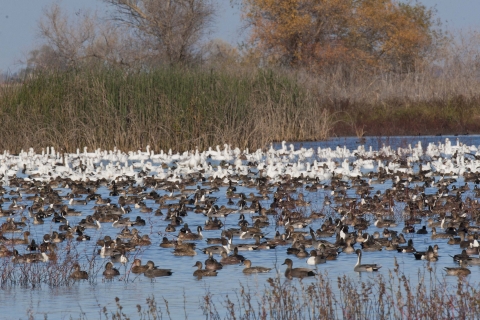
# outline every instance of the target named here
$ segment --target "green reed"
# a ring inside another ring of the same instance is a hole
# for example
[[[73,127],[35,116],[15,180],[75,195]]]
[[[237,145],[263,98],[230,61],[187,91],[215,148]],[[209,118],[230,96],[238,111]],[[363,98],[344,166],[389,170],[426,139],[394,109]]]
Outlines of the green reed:
[[[115,146],[124,149],[144,148],[148,144],[157,149],[181,149],[198,147],[202,148],[227,142],[239,145],[264,146],[271,140],[302,138],[325,138],[314,125],[317,119],[311,119],[307,115],[328,116],[323,110],[319,110],[312,96],[291,77],[271,71],[258,69],[253,71],[233,72],[199,69],[166,68],[148,71],[130,73],[116,69],[78,70],[34,74],[21,85],[3,87],[0,97],[0,110],[5,121],[1,131],[3,137],[9,137],[1,142],[0,148],[18,151],[23,148],[51,145],[68,150],[83,146],[110,149]]]

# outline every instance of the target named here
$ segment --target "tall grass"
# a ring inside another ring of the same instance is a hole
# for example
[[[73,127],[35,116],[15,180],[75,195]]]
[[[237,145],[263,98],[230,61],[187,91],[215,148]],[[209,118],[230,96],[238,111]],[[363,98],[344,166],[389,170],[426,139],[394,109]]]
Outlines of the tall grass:
[[[35,146],[53,145],[68,150],[83,146],[110,149],[114,146],[125,149],[143,148],[149,143],[153,148],[180,149],[199,147],[203,148],[217,144],[230,143],[241,146],[264,146],[272,140],[289,139],[327,139],[330,121],[321,121],[330,115],[316,103],[314,97],[290,77],[282,74],[263,70],[244,71],[239,73],[170,68],[127,74],[120,70],[87,70],[56,73],[36,73],[20,87],[4,88],[0,99],[1,113],[4,123],[0,130],[3,137],[10,137],[0,142],[0,148],[14,150]]]

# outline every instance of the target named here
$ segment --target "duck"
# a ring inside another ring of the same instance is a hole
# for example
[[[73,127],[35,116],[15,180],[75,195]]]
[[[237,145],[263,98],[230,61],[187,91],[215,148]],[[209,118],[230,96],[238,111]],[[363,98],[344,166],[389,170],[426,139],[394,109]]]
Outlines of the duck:
[[[14,245],[25,244],[29,244],[30,241],[29,240],[30,233],[29,231],[25,231],[23,234],[23,238],[12,238],[1,241],[6,245]]]
[[[428,251],[421,252],[415,251],[417,252],[413,252],[414,256],[416,260],[426,260],[430,262],[433,262],[438,261],[438,254],[436,254],[432,246],[429,246],[427,250]]]
[[[307,260],[307,264],[309,265],[313,265],[326,263],[326,259],[327,260],[324,256],[320,255],[318,255],[316,250],[311,250],[310,255],[310,256]]]
[[[203,227],[199,226],[197,228],[197,233],[185,232],[179,232],[178,237],[178,239],[185,240],[201,240],[203,239],[202,228]]]
[[[125,265],[129,260],[125,255],[125,249],[120,249],[119,251],[115,250],[114,251],[110,257],[112,263],[120,263],[123,265]]]
[[[146,265],[148,270],[144,271],[144,276],[151,278],[158,277],[166,276],[170,276],[174,273],[170,270],[172,269],[160,269],[155,266],[153,261],[148,261]]]
[[[245,259],[244,260],[243,256],[236,255],[232,255],[228,256],[227,252],[223,251],[221,254],[222,260],[221,258],[220,263],[223,265],[228,265],[244,263],[243,262]]]
[[[266,250],[273,249],[277,246],[275,244],[267,242],[260,242],[260,236],[256,235],[255,236],[255,245],[257,250]]]
[[[455,276],[459,276],[461,277],[469,275],[471,273],[470,269],[466,268],[467,264],[467,261],[465,260],[460,260],[460,267],[446,267],[444,268],[446,272],[447,275]]]
[[[377,219],[374,223],[375,226],[379,228],[383,228],[396,227],[397,225],[397,223],[395,221],[391,220],[384,220],[381,216],[377,218]]]
[[[72,279],[79,280],[88,280],[88,273],[85,271],[83,271],[78,263],[74,263],[73,268],[74,271],[68,276]]]
[[[354,267],[354,271],[357,272],[367,272],[378,271],[381,267],[381,265],[373,264],[361,264],[362,251],[361,249],[357,249],[356,252],[358,259],[356,264]]]
[[[45,252],[37,253],[29,253],[24,255],[20,255],[16,249],[14,250],[13,251],[13,255],[12,262],[17,263],[30,263],[41,262],[45,262],[49,261],[49,257],[48,256]]]
[[[431,238],[432,240],[439,239],[449,239],[451,235],[452,234],[444,233],[437,233],[436,228],[437,227],[432,227],[431,232]]]
[[[269,272],[272,268],[268,268],[259,266],[252,267],[251,264],[252,264],[250,260],[246,259],[248,260],[244,260],[243,263],[245,267],[243,270],[243,273],[247,274],[258,273],[265,273]]]
[[[162,241],[159,246],[163,248],[174,248],[177,242],[174,240],[168,240],[168,238],[163,236]]]
[[[148,271],[149,266],[147,265],[142,265],[141,260],[137,258],[133,261],[131,269],[131,272],[135,274],[139,274],[144,273],[147,269]]]
[[[428,234],[428,232],[426,228],[426,226],[423,226],[422,228],[416,231],[416,234]]]
[[[103,275],[107,278],[112,278],[115,276],[121,275],[119,274],[121,273],[117,269],[113,267],[113,263],[111,262],[107,262],[105,266],[105,271],[104,269]]]
[[[308,253],[305,248],[305,245],[301,244],[298,248],[298,252],[295,253],[296,257],[301,259],[304,258],[308,257]]]
[[[397,247],[397,251],[401,253],[411,253],[416,252],[415,248],[413,246],[413,240],[411,239],[409,239],[407,245],[408,246],[401,246]]]
[[[315,276],[316,274],[313,270],[306,268],[292,268],[293,264],[292,260],[287,258],[282,265],[286,265],[288,267],[285,271],[285,275],[288,279],[292,279],[293,277],[300,278]]]
[[[215,270],[210,270],[202,269],[203,266],[201,262],[199,261],[197,261],[193,267],[197,267],[197,270],[194,271],[193,276],[194,276],[200,279],[205,276],[217,276],[217,271]]]
[[[223,265],[213,258],[213,253],[211,252],[209,252],[209,257],[205,262],[205,269],[208,270],[219,270],[223,268]]]
[[[197,254],[195,250],[195,245],[192,243],[183,243],[182,240],[178,239],[177,242],[177,244],[173,252],[174,255],[179,256],[193,256]]]

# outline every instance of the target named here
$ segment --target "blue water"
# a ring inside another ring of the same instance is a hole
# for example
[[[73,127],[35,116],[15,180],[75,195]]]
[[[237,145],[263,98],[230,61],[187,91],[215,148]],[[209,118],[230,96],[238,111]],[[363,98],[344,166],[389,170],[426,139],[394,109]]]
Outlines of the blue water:
[[[108,260],[96,255],[95,240],[109,234],[113,238],[121,229],[112,227],[110,223],[103,223],[100,230],[87,229],[86,233],[91,237],[91,241],[75,244],[75,249],[79,254],[79,262],[85,267],[87,260],[93,258],[99,271],[92,281],[79,281],[70,286],[53,288],[43,285],[39,288],[23,288],[16,286],[0,289],[0,297],[2,314],[0,318],[10,319],[41,318],[45,315],[50,319],[85,318],[89,319],[106,318],[102,308],[106,307],[109,316],[117,310],[115,297],[119,298],[125,314],[137,318],[137,303],[146,308],[145,299],[154,296],[163,318],[182,319],[186,318],[193,319],[204,318],[201,308],[205,294],[211,294],[221,315],[226,296],[235,297],[241,285],[249,288],[255,297],[260,298],[269,278],[279,274],[282,279],[285,268],[282,264],[287,257],[294,261],[294,267],[307,267],[305,260],[286,255],[287,246],[280,246],[273,250],[241,252],[253,265],[274,268],[270,273],[255,275],[243,275],[243,265],[229,265],[220,270],[217,277],[211,277],[198,280],[193,277],[194,265],[197,260],[203,263],[208,257],[199,250],[195,257],[178,257],[171,254],[173,250],[159,247],[162,237],[166,236],[170,239],[178,233],[164,233],[168,222],[152,213],[141,213],[131,205],[133,210],[129,215],[132,221],[138,214],[147,221],[147,226],[137,227],[141,234],[148,234],[152,241],[151,245],[129,255],[130,261],[126,267],[116,264],[122,275],[108,282],[102,276],[103,266]],[[429,136],[412,136],[408,137],[367,137],[364,142],[352,137],[316,142],[294,142],[294,148],[344,148],[355,150],[360,145],[377,150],[384,146],[391,146],[393,150],[413,146],[420,141],[424,149],[430,143],[444,143],[448,137],[455,146],[457,137],[461,143],[474,146],[480,145],[480,136],[439,137]],[[378,273],[387,276],[394,267],[395,256],[402,272],[416,284],[419,274],[425,272],[426,262],[415,260],[412,254],[405,254],[389,251],[365,252],[363,258],[364,263],[374,262],[383,265]],[[430,240],[430,234],[422,235],[406,235],[407,239],[412,238],[416,249],[422,251],[435,244],[440,245],[440,260],[432,264],[437,277],[444,279],[443,267],[456,266],[450,256],[461,252],[458,246],[447,245],[445,240]],[[336,277],[345,275],[358,282],[374,279],[375,274],[359,274],[352,271],[357,259],[356,255],[341,253],[337,259],[317,266],[319,272],[327,272],[333,280],[334,289]],[[170,277],[152,279],[127,273],[134,258],[141,258],[143,263],[152,259],[160,268],[171,268],[175,273]],[[40,243],[43,235],[59,228],[47,218],[44,225],[29,224],[25,229],[31,231],[31,237]],[[322,189],[312,194],[300,187],[297,192],[303,192],[307,200],[312,202],[311,210],[323,209],[323,199],[328,193]],[[82,212],[82,216],[68,218],[71,225],[76,225],[85,215],[92,214],[95,204],[91,202],[85,206],[72,206]],[[198,225],[203,226],[206,219],[204,215],[191,212],[184,219],[193,230]],[[227,228],[238,228],[238,214],[233,214],[222,220]],[[225,196],[226,187],[222,187],[211,195],[219,198],[217,205],[226,205],[228,200]],[[282,232],[284,227],[276,227],[271,216],[271,225],[265,229],[266,237],[273,237],[277,228]],[[480,276],[480,267],[472,266],[469,278],[473,284]],[[202,231],[205,238],[220,237],[220,230]],[[374,191],[383,191],[392,185],[390,183],[374,185]],[[111,190],[101,186],[97,191],[106,198]],[[256,193],[256,189],[239,187],[237,192]],[[321,226],[323,219],[317,219],[310,226],[315,230]],[[144,200],[155,211],[159,206],[151,200]],[[234,243],[252,243],[255,241],[235,238]],[[454,285],[457,281],[456,277],[446,277],[446,282]],[[398,226],[392,229],[401,233],[404,223],[400,220]],[[199,249],[206,247],[205,240],[196,241]],[[15,246],[21,254],[25,252],[25,245]],[[463,177],[458,177],[456,185],[464,185]],[[382,231],[372,225],[367,232]],[[268,208],[270,201],[265,200],[261,204]],[[0,258],[2,263],[8,263],[8,258]],[[11,202],[6,201],[2,208],[7,208]],[[347,195],[356,196],[352,188]],[[274,149],[282,147],[279,143],[273,145]],[[161,195],[168,193],[162,190],[156,190]],[[70,190],[62,188],[62,195]],[[316,279],[305,279],[306,284]],[[116,203],[116,197],[111,197],[112,203]],[[12,187],[5,186],[8,194]],[[138,160],[129,160],[129,164],[133,164]],[[0,224],[7,219],[0,218]],[[313,161],[315,157],[303,161]],[[164,300],[168,301],[168,311]],[[110,161],[102,160],[104,164]],[[404,204],[398,204],[402,209]],[[328,239],[334,243],[334,238]]]

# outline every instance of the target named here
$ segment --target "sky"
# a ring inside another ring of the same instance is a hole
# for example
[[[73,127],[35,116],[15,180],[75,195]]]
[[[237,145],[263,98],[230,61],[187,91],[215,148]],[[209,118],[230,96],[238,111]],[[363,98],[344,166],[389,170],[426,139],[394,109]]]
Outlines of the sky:
[[[0,0],[0,73],[17,71],[22,67],[21,60],[25,61],[29,51],[39,45],[37,29],[38,22],[43,13],[43,9],[56,2],[71,13],[82,8],[88,8],[94,11],[105,12],[106,8],[100,0]],[[428,0],[419,1],[429,7],[435,6],[437,10],[437,16],[448,30],[470,29],[480,29],[480,0],[442,0],[438,1]],[[210,38],[220,38],[234,45],[242,42],[242,34],[240,30],[241,22],[239,8],[231,8],[229,0],[217,0],[218,6],[217,23]]]

